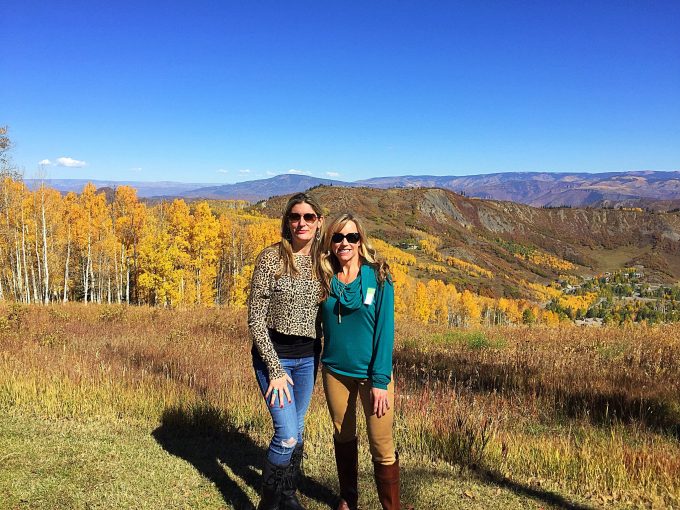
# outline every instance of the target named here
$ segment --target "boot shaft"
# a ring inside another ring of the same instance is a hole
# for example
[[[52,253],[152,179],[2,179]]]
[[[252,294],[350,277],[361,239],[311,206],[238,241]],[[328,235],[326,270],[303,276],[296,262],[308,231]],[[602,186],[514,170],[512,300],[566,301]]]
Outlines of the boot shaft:
[[[280,510],[305,510],[297,497],[296,490],[301,486],[304,475],[302,467],[304,456],[303,444],[298,443],[293,452],[286,476],[287,476],[287,483],[285,484],[281,494],[280,505]]]
[[[398,454],[395,463],[391,465],[382,465],[374,462],[374,475],[376,483],[379,500],[383,510],[400,510],[400,482],[399,461]]]
[[[358,445],[356,437],[352,441],[340,443],[334,439],[334,447],[340,489],[341,503],[338,508],[353,510],[357,509],[358,501]],[[343,501],[346,506],[343,506]]]

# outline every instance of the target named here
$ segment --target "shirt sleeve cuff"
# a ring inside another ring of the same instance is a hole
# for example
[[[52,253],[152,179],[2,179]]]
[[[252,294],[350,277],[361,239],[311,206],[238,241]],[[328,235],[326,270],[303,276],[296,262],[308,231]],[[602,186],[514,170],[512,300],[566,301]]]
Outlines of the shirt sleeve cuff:
[[[372,387],[386,390],[388,385],[390,381],[390,377],[381,375],[375,375],[372,379]]]

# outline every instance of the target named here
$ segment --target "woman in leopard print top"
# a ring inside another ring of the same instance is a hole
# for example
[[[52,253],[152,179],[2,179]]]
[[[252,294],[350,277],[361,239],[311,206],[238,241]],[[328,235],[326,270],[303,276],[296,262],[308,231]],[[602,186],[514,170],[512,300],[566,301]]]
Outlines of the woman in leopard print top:
[[[263,250],[258,257],[252,278],[248,307],[248,326],[253,341],[252,356],[256,377],[274,424],[274,434],[269,446],[263,471],[262,497],[258,509],[279,509],[298,510],[303,509],[295,494],[300,478],[300,464],[303,453],[304,418],[309,405],[318,367],[321,348],[321,334],[319,305],[328,292],[321,280],[320,253],[321,228],[323,223],[322,210],[317,201],[305,193],[298,193],[288,201],[281,222],[281,241]]]

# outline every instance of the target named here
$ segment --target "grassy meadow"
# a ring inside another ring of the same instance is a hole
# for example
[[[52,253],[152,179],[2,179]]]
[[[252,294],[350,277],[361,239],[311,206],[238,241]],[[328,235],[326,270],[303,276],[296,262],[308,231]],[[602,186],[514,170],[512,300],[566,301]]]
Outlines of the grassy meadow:
[[[244,509],[256,505],[261,461],[272,428],[252,374],[244,310],[225,308],[168,309],[78,304],[45,306],[0,305],[0,508],[155,508]],[[680,325],[591,328],[506,327],[467,330],[398,322],[395,367],[397,419],[395,433],[403,467],[402,497],[405,507],[442,509],[457,508],[680,508]],[[301,498],[309,509],[329,509],[337,492],[330,425],[319,380],[308,417],[305,467],[308,477]],[[363,509],[378,508],[365,436],[362,430],[360,501]]]

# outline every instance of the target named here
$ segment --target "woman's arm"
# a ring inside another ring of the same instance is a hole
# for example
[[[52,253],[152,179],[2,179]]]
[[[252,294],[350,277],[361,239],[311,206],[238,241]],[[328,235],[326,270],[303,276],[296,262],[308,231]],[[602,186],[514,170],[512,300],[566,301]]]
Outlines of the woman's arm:
[[[375,329],[373,339],[373,355],[371,371],[372,387],[386,390],[391,379],[392,369],[392,358],[394,342],[394,288],[392,283],[387,279],[379,288],[377,293],[376,308],[376,316]]]
[[[292,380],[283,369],[268,332],[267,323],[267,317],[270,304],[270,282],[278,268],[279,261],[276,250],[269,249],[262,252],[256,262],[251,282],[251,289],[248,301],[248,324],[251,337],[262,359],[267,366],[270,382],[265,394],[265,400],[269,402],[270,407],[274,406],[278,397],[280,407],[284,407],[284,398],[291,404],[291,398],[288,384],[293,385]]]
[[[373,347],[373,360],[371,374],[372,387],[371,394],[373,413],[379,418],[385,415],[390,406],[387,387],[391,380],[392,368],[392,357],[394,341],[394,291],[393,284],[387,279],[379,288],[376,304],[376,318]]]
[[[268,369],[270,379],[275,379],[286,375],[283,369],[268,332],[267,323],[267,317],[270,304],[270,283],[278,267],[278,253],[272,249],[266,249],[259,255],[252,275],[250,292],[248,302],[248,327],[253,342]]]

